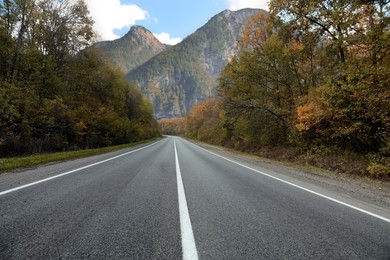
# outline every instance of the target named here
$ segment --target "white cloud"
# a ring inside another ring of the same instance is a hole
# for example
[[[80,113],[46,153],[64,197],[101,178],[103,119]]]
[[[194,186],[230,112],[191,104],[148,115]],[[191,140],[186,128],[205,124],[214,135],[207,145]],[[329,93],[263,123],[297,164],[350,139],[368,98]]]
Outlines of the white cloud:
[[[159,34],[153,33],[156,38],[162,43],[171,45],[175,45],[182,41],[182,39],[180,38],[171,38],[169,34],[164,32],[163,32]]]
[[[266,10],[270,9],[268,7],[269,0],[227,0],[228,4],[228,8],[233,11],[234,11],[245,8],[258,8]]]
[[[95,22],[94,27],[95,31],[100,35],[103,40],[112,40],[120,37],[113,32],[114,29],[121,29],[133,25],[138,21],[147,19],[148,15],[147,11],[143,10],[136,5],[130,4],[121,4],[120,0],[86,0],[86,3],[90,11],[91,16]]]

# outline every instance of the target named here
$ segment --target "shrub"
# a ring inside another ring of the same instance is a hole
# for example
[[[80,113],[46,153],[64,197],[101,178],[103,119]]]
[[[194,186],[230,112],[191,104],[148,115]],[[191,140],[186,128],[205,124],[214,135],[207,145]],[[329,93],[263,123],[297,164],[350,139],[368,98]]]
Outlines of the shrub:
[[[379,163],[371,163],[367,169],[370,175],[371,176],[375,178],[381,179],[385,178],[390,177],[390,167]]]

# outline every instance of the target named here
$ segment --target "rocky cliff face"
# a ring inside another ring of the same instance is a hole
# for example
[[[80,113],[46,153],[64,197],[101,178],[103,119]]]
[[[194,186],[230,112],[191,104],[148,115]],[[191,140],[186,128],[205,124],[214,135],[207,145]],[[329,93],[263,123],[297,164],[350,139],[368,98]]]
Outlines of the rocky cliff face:
[[[168,48],[169,46],[163,44],[147,29],[141,26],[133,26],[128,33],[121,38],[113,41],[106,41],[97,43],[91,47],[101,50],[107,60],[113,62],[113,64],[121,69],[125,74],[144,63],[162,51]]]
[[[237,11],[224,11],[212,18],[202,27],[175,46],[168,47],[158,42],[151,33],[141,26],[133,27],[127,35],[115,41],[99,43],[95,47],[103,50],[111,60],[127,73],[126,78],[140,87],[143,94],[150,100],[153,105],[155,118],[160,118],[184,116],[193,105],[197,102],[216,95],[216,87],[219,74],[231,58],[237,51],[236,45],[247,19],[261,10],[255,9],[245,9]]]
[[[207,38],[204,51],[204,62],[207,70],[214,80],[218,78],[221,71],[233,55],[237,53],[236,44],[238,39],[240,38],[242,30],[248,18],[259,12],[259,10],[253,9],[246,9],[234,12],[227,10],[215,16],[203,27],[199,30],[204,32]]]

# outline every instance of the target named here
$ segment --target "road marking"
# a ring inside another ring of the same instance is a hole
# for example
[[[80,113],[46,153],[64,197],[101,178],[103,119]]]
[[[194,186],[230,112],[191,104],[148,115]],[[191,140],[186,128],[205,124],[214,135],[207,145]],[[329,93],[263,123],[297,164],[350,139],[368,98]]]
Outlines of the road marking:
[[[187,202],[184,190],[184,187],[181,174],[180,167],[178,159],[177,151],[175,137],[174,142],[175,160],[177,181],[178,195],[179,208],[180,216],[180,221],[182,244],[182,252],[184,260],[197,260],[198,258],[195,241],[192,228],[191,222],[187,205]]]
[[[115,159],[119,158],[138,151],[145,149],[163,141],[164,140],[159,141],[151,144],[125,153],[108,159],[92,164],[73,170],[54,176],[47,178],[34,182],[24,185],[17,187],[1,192],[0,191],[0,196],[19,190],[35,185],[41,183],[54,179],[73,173],[79,171],[98,165]]]
[[[194,146],[211,154],[235,164],[245,168],[263,175],[276,180],[292,186],[305,191],[326,199],[358,211],[379,219],[384,221],[390,223],[390,219],[384,217],[371,212],[360,208],[341,201],[328,196],[309,189],[303,187],[296,184],[292,183],[271,175],[255,169],[227,158],[218,154],[214,153],[203,148],[190,142],[187,142]]]

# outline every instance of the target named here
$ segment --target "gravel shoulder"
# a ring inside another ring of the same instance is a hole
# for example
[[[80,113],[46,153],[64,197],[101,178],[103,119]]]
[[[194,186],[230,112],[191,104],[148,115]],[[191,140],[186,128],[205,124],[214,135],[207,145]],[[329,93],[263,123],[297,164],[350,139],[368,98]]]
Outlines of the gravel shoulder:
[[[358,201],[362,205],[368,205],[377,209],[390,215],[390,183],[359,176],[354,176],[332,172],[307,166],[292,165],[291,163],[285,163],[271,160],[235,151],[225,148],[198,142],[191,141],[199,146],[219,155],[244,164],[257,170],[265,171],[275,177],[288,181],[296,182],[309,189],[314,188],[317,190],[329,191],[329,194],[338,194],[340,198],[348,200]]]

